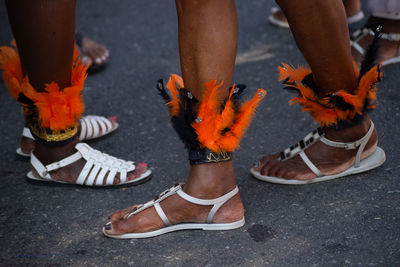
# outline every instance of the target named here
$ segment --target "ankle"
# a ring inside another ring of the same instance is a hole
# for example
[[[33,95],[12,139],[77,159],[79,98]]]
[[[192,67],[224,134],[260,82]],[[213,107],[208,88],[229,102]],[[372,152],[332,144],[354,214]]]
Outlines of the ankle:
[[[200,198],[215,198],[227,193],[233,189],[236,185],[235,181],[234,176],[232,161],[227,162],[211,163],[195,165],[191,165],[189,176],[187,181],[184,187],[184,191],[190,195]]]
[[[74,139],[70,142],[58,146],[52,145],[47,145],[44,143],[39,141],[35,141],[35,144],[33,152],[38,159],[40,159],[43,164],[49,164],[53,162],[58,161],[66,157],[71,155],[76,152],[75,147],[75,146],[79,141],[78,135],[76,135]]]
[[[325,133],[327,138],[333,141],[344,142],[350,142],[355,141],[363,137],[369,129],[371,124],[371,122],[368,115],[365,115],[363,120],[361,123],[350,128],[342,129],[338,130],[333,128],[327,128],[325,129]]]

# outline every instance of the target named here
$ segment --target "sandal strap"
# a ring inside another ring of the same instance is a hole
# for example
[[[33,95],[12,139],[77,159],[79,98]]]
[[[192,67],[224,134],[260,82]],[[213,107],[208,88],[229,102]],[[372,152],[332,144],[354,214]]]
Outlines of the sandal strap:
[[[363,28],[356,30],[352,35],[352,37],[353,41],[357,41],[361,39],[363,37],[368,34],[374,36],[375,34],[373,30],[367,27],[363,27]],[[379,34],[380,38],[381,39],[382,39],[390,41],[400,41],[400,33],[385,33],[383,32]]]
[[[87,140],[96,138],[112,129],[112,123],[106,118],[102,116],[90,115],[89,115],[80,119],[81,128],[80,139],[81,140]]]
[[[321,127],[318,127],[318,128],[308,134],[301,140],[297,143],[291,146],[280,153],[280,160],[283,161],[287,160],[295,156],[319,140],[324,134],[324,133]]]
[[[322,176],[323,175],[319,169],[315,166],[304,152],[305,151],[301,151],[299,154],[302,159],[304,162],[313,173],[318,177]]]
[[[347,150],[350,150],[359,148],[356,155],[356,159],[354,165],[354,167],[359,167],[360,165],[361,157],[362,153],[372,134],[374,129],[374,123],[371,121],[370,127],[366,134],[360,139],[356,141],[346,143],[333,141],[326,138],[327,137],[321,137],[320,141],[329,146],[340,148],[343,148]]]
[[[173,187],[164,191],[156,198],[144,204],[136,206],[130,214],[128,214],[127,218],[144,210],[153,206],[154,206],[156,211],[159,216],[163,221],[166,226],[170,226],[171,224],[159,203],[170,196],[176,194],[185,200],[194,204],[208,206],[213,205],[212,209],[211,209],[207,218],[206,223],[212,223],[215,214],[221,206],[238,193],[239,191],[237,185],[233,190],[222,196],[214,199],[201,199],[193,197],[189,195],[182,190],[182,184],[178,184]]]
[[[29,128],[28,127],[24,127],[23,129],[22,136],[30,139],[34,140],[34,138]]]
[[[162,220],[166,226],[170,226],[172,225],[164,212],[159,203],[160,202],[158,202],[154,204],[155,209],[157,213]]]
[[[31,164],[40,175],[44,179],[52,180],[52,179],[48,172],[54,171],[71,164],[83,158],[87,161],[86,162],[75,183],[78,184],[91,186],[96,185],[104,185],[104,181],[106,185],[112,185],[117,174],[119,173],[120,182],[124,184],[127,180],[127,173],[133,171],[135,167],[132,161],[127,161],[116,158],[92,148],[88,145],[84,143],[79,143],[74,146],[77,152],[59,161],[44,166],[32,152]]]
[[[54,171],[71,164],[77,161],[82,158],[82,156],[80,152],[77,152],[59,161],[46,165],[46,171],[49,172]]]

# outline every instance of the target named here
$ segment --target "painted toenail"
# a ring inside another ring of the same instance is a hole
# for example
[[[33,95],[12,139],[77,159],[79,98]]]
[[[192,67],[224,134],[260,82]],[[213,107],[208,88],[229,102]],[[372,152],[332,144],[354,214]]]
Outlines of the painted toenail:
[[[117,116],[112,116],[110,117],[109,118],[109,119],[115,122],[116,120],[117,122]]]
[[[259,161],[258,161],[254,163],[253,166],[254,167],[256,168],[259,167],[260,163]]]
[[[104,228],[107,230],[111,230],[111,225],[112,224],[108,223],[104,225]]]
[[[139,166],[147,168],[147,163],[139,163]]]

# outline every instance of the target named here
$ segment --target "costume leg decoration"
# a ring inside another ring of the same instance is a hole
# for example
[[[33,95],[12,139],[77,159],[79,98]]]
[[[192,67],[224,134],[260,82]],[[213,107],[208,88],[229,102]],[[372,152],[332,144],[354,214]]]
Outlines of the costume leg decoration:
[[[379,146],[370,156],[362,159],[362,154],[374,130],[374,125],[371,121],[371,125],[365,136],[360,139],[353,142],[342,143],[333,141],[326,138],[324,135],[323,127],[335,127],[337,129],[344,129],[358,124],[363,121],[363,116],[367,110],[375,108],[376,92],[377,91],[376,84],[380,81],[381,75],[380,68],[374,64],[379,36],[379,27],[375,33],[375,37],[368,50],[360,70],[359,71],[354,63],[354,70],[358,78],[357,88],[351,93],[340,90],[332,94],[321,95],[320,91],[314,83],[312,72],[309,68],[299,67],[296,69],[286,64],[279,68],[280,78],[287,89],[293,90],[297,91],[299,95],[291,100],[289,104],[300,103],[303,107],[303,111],[308,111],[314,120],[322,126],[306,136],[303,140],[281,152],[279,158],[280,161],[285,161],[298,155],[302,158],[304,162],[308,167],[316,176],[316,178],[309,180],[286,179],[264,175],[254,168],[251,169],[252,175],[261,180],[274,183],[289,184],[305,184],[324,181],[366,171],[380,166],[385,160],[385,153]],[[320,141],[329,146],[350,150],[357,149],[357,153],[353,166],[342,172],[332,175],[323,174],[310,160],[303,151],[318,141]]]
[[[176,131],[188,150],[190,163],[193,164],[227,161],[232,159],[232,152],[237,148],[242,137],[250,122],[254,115],[255,109],[266,94],[265,90],[259,89],[253,98],[240,105],[239,98],[246,86],[242,85],[235,85],[230,88],[229,96],[224,101],[222,105],[219,102],[222,83],[219,84],[215,81],[210,81],[205,84],[205,92],[202,99],[199,101],[191,94],[189,90],[185,89],[181,78],[173,73],[170,78],[167,84],[168,94],[163,84],[162,80],[159,81],[157,87],[168,106],[172,124]]]

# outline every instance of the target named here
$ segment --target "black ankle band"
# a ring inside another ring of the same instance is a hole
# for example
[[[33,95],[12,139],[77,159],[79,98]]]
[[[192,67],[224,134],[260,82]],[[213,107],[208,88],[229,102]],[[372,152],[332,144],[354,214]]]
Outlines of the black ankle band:
[[[342,130],[354,127],[355,126],[362,124],[363,120],[364,122],[365,114],[356,114],[352,121],[339,121],[336,125],[331,127],[337,130]]]
[[[229,161],[232,160],[232,152],[226,152],[216,153],[206,148],[202,149],[188,149],[190,165],[194,165],[208,163],[212,163]]]

